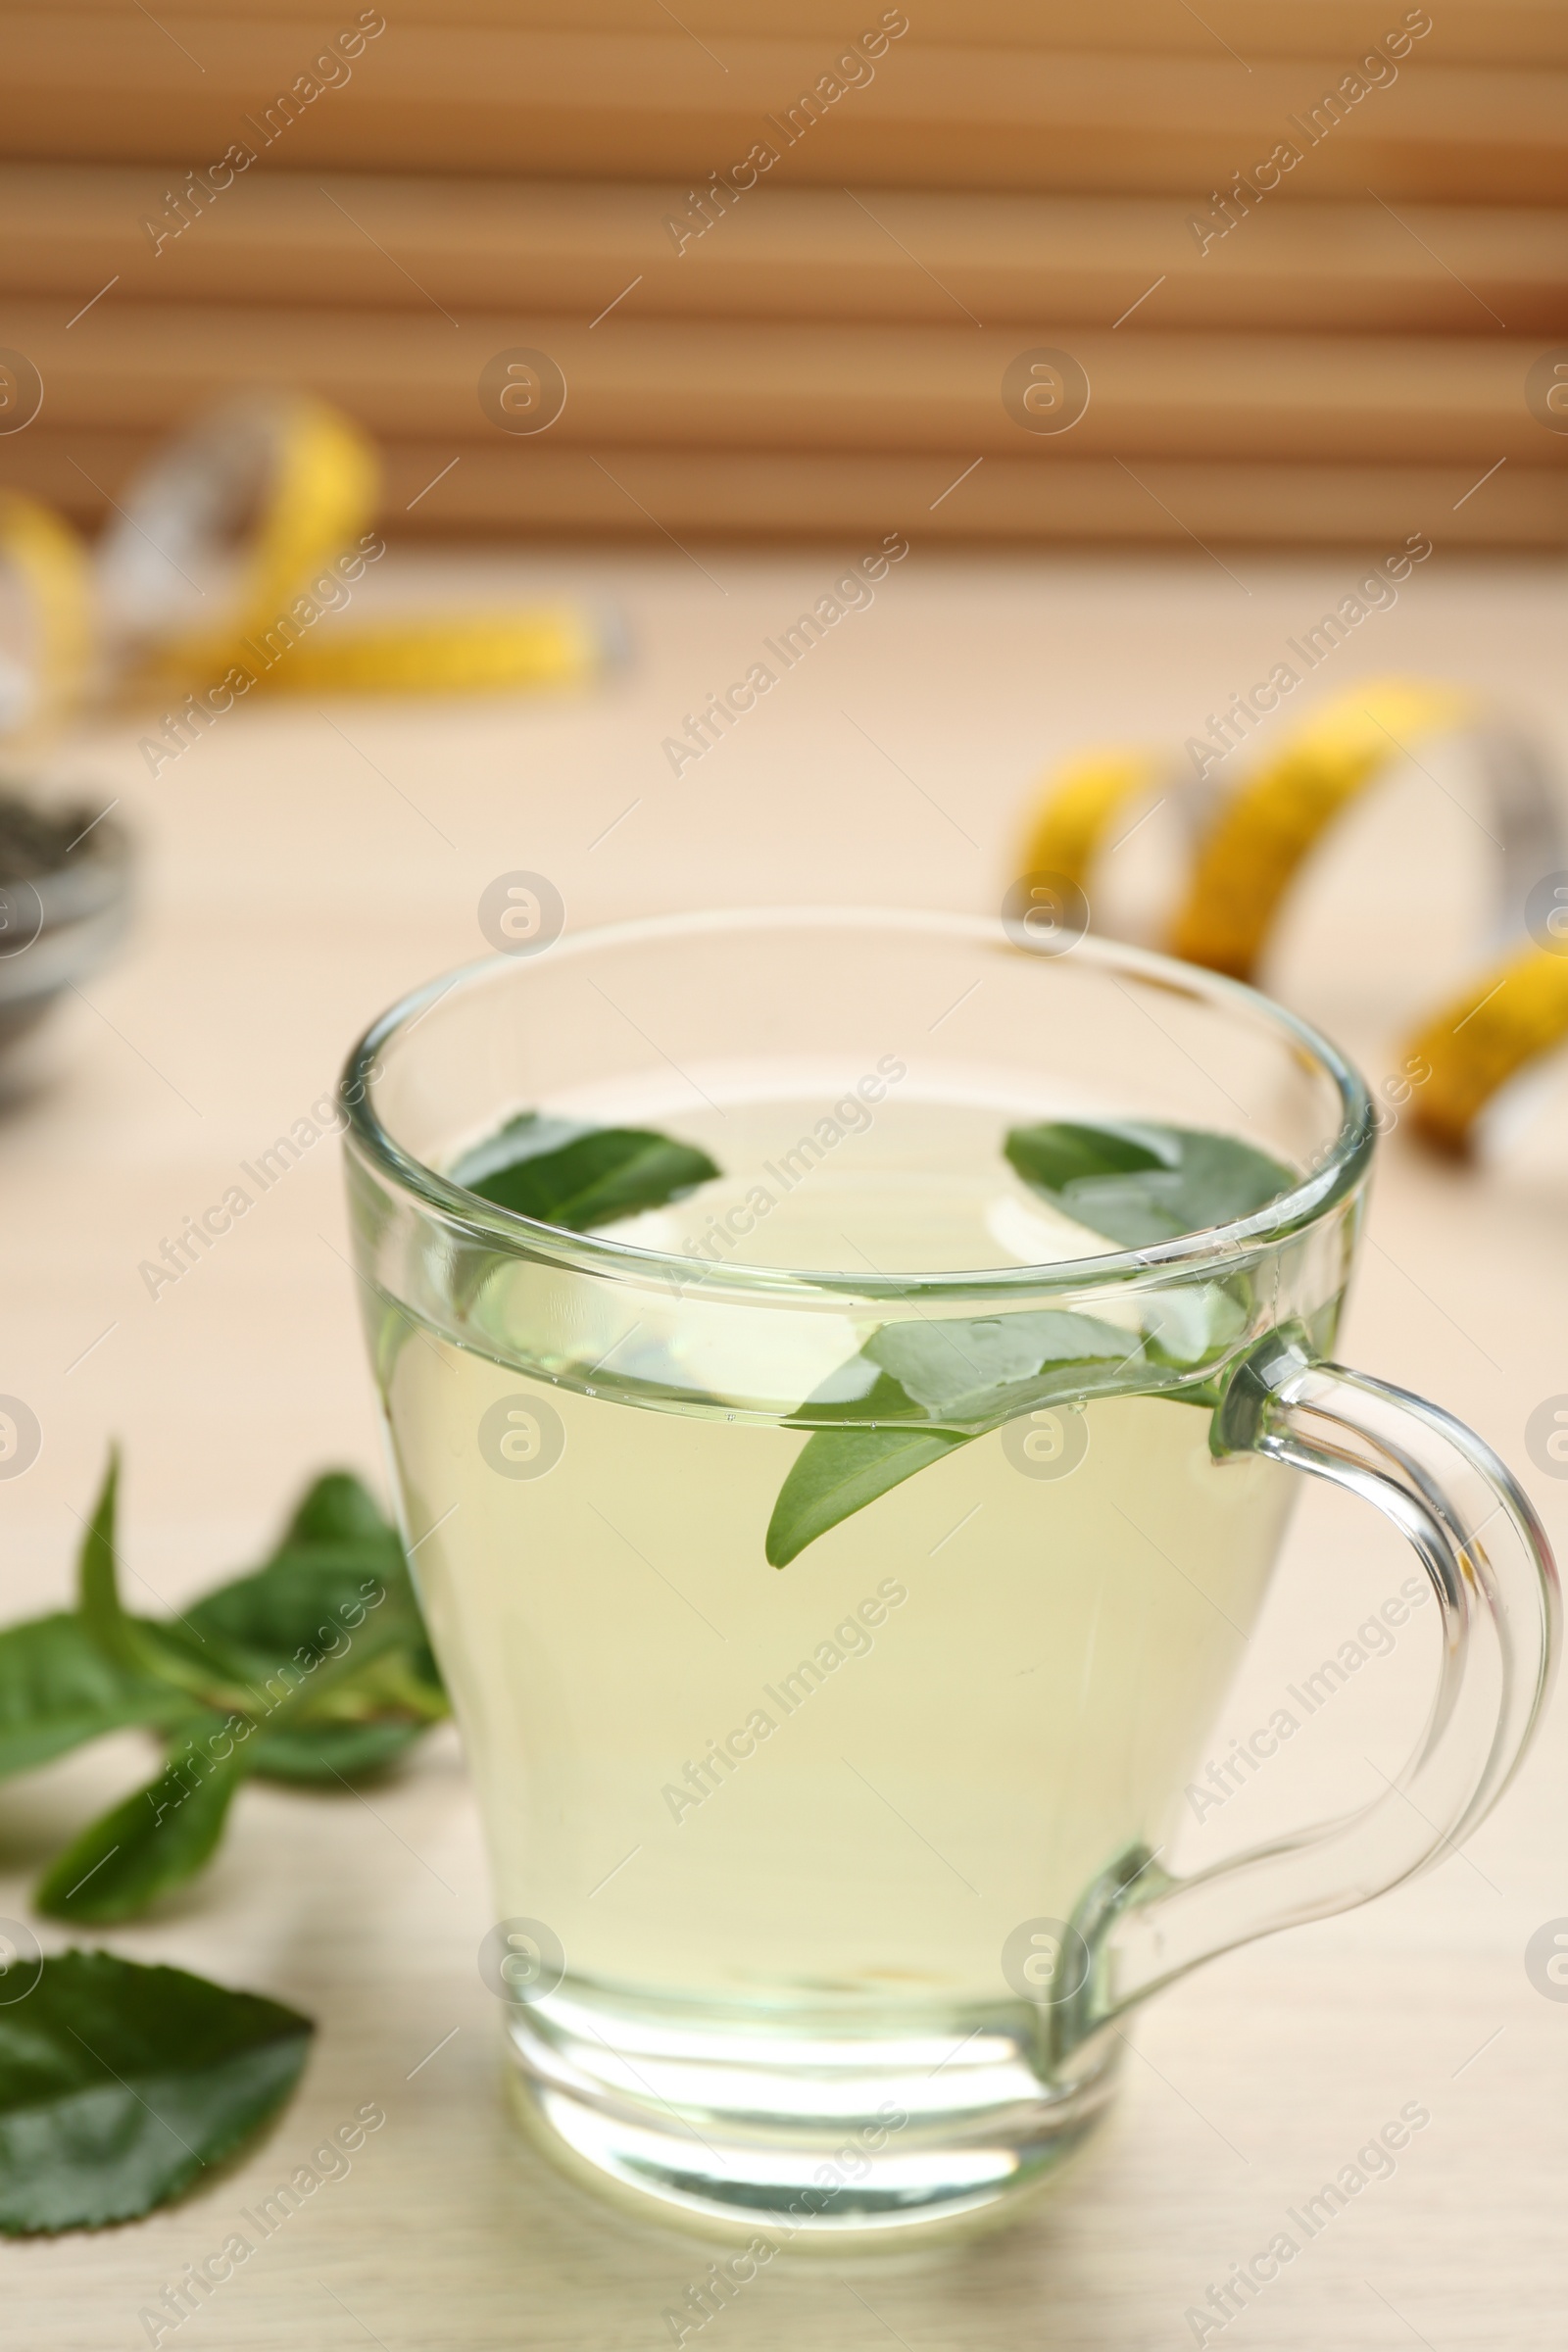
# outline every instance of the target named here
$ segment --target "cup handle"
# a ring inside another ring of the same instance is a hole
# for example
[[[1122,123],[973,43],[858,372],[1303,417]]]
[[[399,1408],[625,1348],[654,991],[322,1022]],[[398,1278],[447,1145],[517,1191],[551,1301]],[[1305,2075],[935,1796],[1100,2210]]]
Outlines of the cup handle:
[[[1561,1628],[1557,1573],[1542,1523],[1510,1473],[1480,1438],[1436,1405],[1368,1376],[1313,1359],[1298,1329],[1273,1332],[1238,1367],[1214,1417],[1210,1447],[1218,1460],[1256,1453],[1346,1487],[1391,1518],[1414,1548],[1438,1595],[1444,1643],[1438,1686],[1423,1735],[1397,1778],[1363,1808],[1245,1852],[1186,1878],[1173,1877],[1142,1846],[1121,1857],[1087,1893],[1074,1916],[1083,1983],[1054,2008],[1056,2061],[1079,2064],[1124,2011],[1200,1963],[1257,1936],[1348,1910],[1383,1892],[1447,1853],[1485,1815],[1516,1770],[1550,1686]]]

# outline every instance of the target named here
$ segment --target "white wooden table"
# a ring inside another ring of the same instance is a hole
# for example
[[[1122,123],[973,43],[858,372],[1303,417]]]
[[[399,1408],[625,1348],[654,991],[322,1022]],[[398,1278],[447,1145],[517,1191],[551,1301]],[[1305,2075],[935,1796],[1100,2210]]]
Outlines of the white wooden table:
[[[1018,805],[1045,761],[1086,740],[1186,738],[1353,581],[1353,564],[911,557],[721,746],[675,780],[660,742],[833,579],[832,559],[666,554],[389,558],[365,598],[472,602],[564,585],[619,608],[633,660],[600,691],[560,701],[242,708],[153,783],[125,725],[84,739],[66,764],[134,826],[144,853],[141,918],[130,950],[52,1028],[46,1084],[0,1120],[1,1389],[32,1403],[46,1436],[36,1467],[0,1489],[8,1616],[57,1604],[109,1436],[124,1443],[123,1536],[138,1603],[167,1605],[253,1558],[305,1476],[333,1460],[381,1476],[345,1250],[335,1146],[322,1144],[177,1286],[149,1298],[137,1265],[326,1089],[360,1025],[409,984],[481,951],[474,904],[493,875],[523,865],[554,877],[575,924],[651,908],[808,897],[993,908],[1011,870]],[[1568,2010],[1526,1981],[1526,1938],[1568,1907],[1561,1714],[1500,1812],[1460,1858],[1372,1909],[1237,1954],[1171,1993],[1139,2023],[1119,2118],[1057,2196],[1014,2231],[960,2251],[827,2270],[775,2264],[709,2332],[739,2352],[1174,2347],[1195,2340],[1183,2315],[1409,2100],[1432,2122],[1228,2329],[1226,2345],[1556,2351],[1568,2288]],[[474,1815],[454,1735],[444,1729],[396,1782],[361,1799],[245,1790],[218,1868],[165,1914],[107,1940],[299,2002],[322,2029],[303,2089],[261,2151],[171,2212],[117,2231],[0,2247],[7,2341],[46,2352],[112,2352],[147,2341],[137,2311],[369,2098],[389,2123],[168,2341],[194,2350],[655,2347],[709,2253],[603,2211],[518,2144],[499,2099],[495,2008],[473,1966],[490,1916]],[[1478,1174],[1434,1163],[1396,1135],[1384,1156],[1347,1353],[1464,1413],[1521,1469],[1556,1536],[1568,1536],[1568,1492],[1524,1459],[1526,1414],[1568,1384],[1568,1076],[1507,1159]],[[1477,959],[1492,852],[1462,769],[1440,752],[1389,787],[1323,858],[1281,938],[1273,984],[1384,1073],[1405,1021]],[[1472,678],[1568,751],[1564,582],[1556,566],[1465,562],[1440,554],[1340,652],[1325,688],[1395,668]],[[1297,1522],[1279,1593],[1219,1729],[1245,1733],[1408,1571],[1395,1539],[1336,1495],[1310,1495]],[[1429,1675],[1429,1621],[1357,1678],[1266,1777],[1192,1833],[1195,1858],[1370,1790],[1410,1736]],[[0,1913],[22,1913],[30,1877],[67,1831],[146,1770],[130,1736],[6,1788]]]

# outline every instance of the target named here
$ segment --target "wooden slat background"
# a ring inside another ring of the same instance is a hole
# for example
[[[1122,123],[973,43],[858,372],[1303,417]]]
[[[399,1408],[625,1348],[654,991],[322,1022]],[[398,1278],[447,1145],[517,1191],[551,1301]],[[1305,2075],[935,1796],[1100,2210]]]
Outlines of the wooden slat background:
[[[1350,200],[1263,207],[1240,233],[1201,252],[1186,224],[1192,205],[1173,198],[954,195],[888,189],[859,204],[842,189],[760,189],[714,232],[678,250],[662,223],[687,206],[682,184],[261,172],[156,253],[142,222],[163,213],[169,170],[0,165],[0,274],[6,295],[88,294],[118,271],[117,300],[246,300],[299,308],[409,301],[399,262],[449,308],[572,315],[597,296],[608,302],[640,273],[630,318],[888,319],[966,324],[965,308],[989,325],[1107,325],[1164,272],[1151,324],[1497,335],[1495,311],[1513,334],[1568,335],[1568,212],[1519,207],[1410,205],[1394,214]]]
[[[264,144],[266,110],[358,16],[221,0],[175,14],[66,0],[49,10],[0,10],[0,345],[25,353],[45,377],[44,413],[26,432],[0,437],[0,482],[53,490],[79,516],[99,514],[157,438],[232,388],[299,384],[339,402],[389,445],[388,525],[402,529],[817,535],[879,517],[953,537],[1366,541],[1397,521],[1469,544],[1560,545],[1568,439],[1544,428],[1524,398],[1531,364],[1568,337],[1568,10],[1550,0],[1440,8],[1397,68],[1313,144],[1298,125],[1377,39],[1426,14],[1338,0],[1229,0],[1199,15],[1176,0],[1121,0],[1090,19],[1052,0],[938,0],[793,144],[777,125],[845,46],[829,1],[710,0],[675,17],[653,0],[389,0],[351,73]],[[538,440],[502,434],[476,397],[485,361],[515,345],[549,351],[570,386],[562,419]],[[1069,435],[1027,434],[1002,405],[1002,375],[1021,349],[1068,348],[1094,387],[1088,414]],[[1278,190],[1204,249],[1190,223],[1286,137],[1304,151]],[[762,137],[782,151],[762,182],[682,246],[666,224]],[[178,224],[169,197],[239,139],[258,160]]]
[[[726,38],[721,68],[684,33],[539,31],[401,21],[273,140],[294,167],[524,172],[584,178],[696,176],[737,164],[760,139],[784,147],[783,114],[831,68],[842,40]],[[1352,69],[1358,53],[1262,61],[1244,71],[1216,46],[1204,55],[925,45],[904,39],[783,153],[776,170],[790,183],[1205,193],[1306,130],[1291,125]],[[319,45],[287,20],[171,15],[156,24],[127,10],[77,11],[70,6],[5,16],[6,74],[0,91],[0,143],[10,155],[81,161],[213,161],[312,63]],[[1317,195],[1361,193],[1369,182],[1390,200],[1562,201],[1568,197],[1568,77],[1559,67],[1445,63],[1423,42],[1296,167]]]
[[[1393,551],[1412,532],[1426,532],[1439,546],[1557,550],[1568,542],[1568,475],[1506,466],[1473,497],[1474,474],[1459,466],[1319,466],[1063,459],[1047,466],[1015,457],[984,462],[964,479],[952,457],[690,451],[612,446],[591,453],[542,443],[475,444],[454,459],[449,444],[394,441],[384,448],[387,491],[382,525],[390,538],[420,529],[443,538],[543,536],[683,543],[691,537],[834,540],[902,528],[912,541],[1100,542],[1179,549],[1223,544]],[[157,435],[39,430],[27,434],[24,462],[7,461],[9,482],[69,511],[91,516],[157,446]]]
[[[1384,8],[1359,0],[1206,0],[1200,13],[1174,0],[1117,0],[1094,14],[1089,44],[1082,0],[922,0],[906,39],[918,46],[1019,47],[1054,52],[1092,46],[1104,53],[1214,54],[1215,45],[1254,62],[1258,57],[1337,58],[1364,47],[1403,19],[1402,0]],[[872,0],[858,15],[840,0],[688,0],[674,18],[661,0],[400,0],[388,14],[396,24],[529,31],[669,34],[673,27],[710,38],[810,38],[836,44],[878,20],[882,0]],[[1559,0],[1445,0],[1430,38],[1446,62],[1568,64],[1568,25]],[[317,0],[277,0],[266,12],[269,23],[292,24],[318,39],[357,18],[356,4],[324,12]],[[256,0],[206,0],[202,8],[157,12],[160,25],[189,16],[210,23],[243,23],[259,16]],[[74,18],[116,13],[115,0],[61,0]]]

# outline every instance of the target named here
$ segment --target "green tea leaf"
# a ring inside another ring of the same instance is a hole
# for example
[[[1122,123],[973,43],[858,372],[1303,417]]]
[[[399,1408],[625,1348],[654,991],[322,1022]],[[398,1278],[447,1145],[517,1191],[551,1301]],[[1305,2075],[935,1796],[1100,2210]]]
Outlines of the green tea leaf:
[[[365,1720],[305,1722],[257,1735],[248,1764],[251,1776],[303,1786],[339,1787],[380,1772],[397,1758],[430,1727],[428,1716]]]
[[[12,1626],[0,1634],[0,1778],[34,1768],[85,1742],[128,1726],[145,1724],[168,1728],[189,1704],[158,1678],[119,1664],[104,1654],[76,1614],[61,1613]]]
[[[84,1627],[105,1656],[123,1666],[137,1668],[145,1664],[143,1647],[122,1606],[117,1584],[116,1526],[119,1468],[118,1448],[112,1447],[105,1476],[78,1552],[77,1573],[78,1612]]]
[[[780,1568],[825,1532],[972,1437],[1040,1405],[1093,1394],[1126,1393],[1148,1385],[1151,1367],[1139,1333],[1066,1310],[1044,1311],[962,1320],[923,1320],[883,1326],[803,1404],[791,1420],[812,1432],[784,1481],[765,1535],[765,1557]]]
[[[176,1619],[159,1622],[128,1615],[119,1595],[115,1549],[119,1460],[113,1454],[78,1555],[78,1613],[32,1621],[0,1634],[0,1775],[29,1768],[104,1733],[142,1723],[172,1740],[165,1773],[84,1829],[42,1879],[38,1902],[56,1916],[104,1922],[128,1918],[197,1874],[216,1851],[235,1789],[247,1774],[330,1788],[384,1767],[449,1710],[399,1538],[358,1479],[338,1471],[316,1480],[296,1507],[277,1550],[262,1567],[209,1593]]]
[[[174,1745],[164,1773],[87,1827],[62,1853],[41,1880],[35,1893],[36,1906],[47,1916],[105,1925],[130,1918],[194,1876],[208,1863],[222,1834],[228,1806],[247,1767],[244,1746],[223,1717],[206,1717]]]
[[[204,1595],[185,1612],[184,1624],[232,1652],[252,1672],[273,1668],[305,1647],[317,1654],[336,1650],[371,1611],[389,1603],[416,1639],[423,1634],[399,1536],[361,1482],[349,1473],[331,1472],[314,1481],[296,1508],[276,1548],[261,1566]]]
[[[262,1688],[292,1662],[318,1661],[346,1651],[370,1618],[396,1620],[406,1641],[422,1641],[422,1627],[400,1552],[394,1565],[384,1553],[326,1546],[291,1544],[281,1549],[261,1568],[207,1594],[185,1611],[186,1620],[199,1634],[214,1637],[242,1663],[251,1680]]]
[[[38,1983],[24,1998],[0,2007],[0,2232],[11,2235],[99,2227],[139,2217],[175,2197],[254,2135],[290,2095],[302,2072],[314,2027],[304,2015],[262,1996],[232,1990],[173,1968],[142,1966],[104,1952],[74,1951],[44,1959]]]
[[[332,1784],[384,1763],[450,1710],[411,1590],[373,1578],[353,1580],[335,1617],[330,1606],[331,1581],[319,1579],[308,1557],[292,1553],[244,1583],[256,1590],[230,1596],[224,1620],[234,1626],[245,1607],[252,1641],[253,1682],[246,1712],[259,1729],[245,1756],[245,1770],[266,1777]],[[291,1632],[305,1636],[290,1652],[280,1645]]]
[[[1219,1390],[1190,1375],[1220,1359],[1249,1324],[1250,1304],[1220,1281],[1165,1291],[1142,1304],[1143,1328],[1136,1332],[1075,1311],[1050,1309],[960,1320],[920,1319],[884,1325],[790,1417],[812,1431],[782,1486],[764,1540],[767,1559],[781,1567],[822,1534],[966,1440],[1043,1406],[1091,1396],[1150,1393],[1208,1407]],[[1139,1123],[1101,1127],[1048,1122],[1008,1133],[1005,1156],[1025,1181],[1075,1221],[1128,1247],[1166,1239],[1246,1216],[1290,1188],[1296,1179],[1282,1163],[1224,1135]]]
[[[1142,1333],[1071,1310],[1042,1310],[965,1319],[905,1321],[882,1326],[790,1416],[792,1424],[820,1430],[841,1422],[871,1429],[893,1421],[958,1426],[974,1436],[1041,1403],[1102,1392],[1124,1393],[1146,1385],[1150,1372]]]
[[[338,1545],[386,1551],[395,1567],[402,1569],[402,1547],[396,1529],[384,1518],[370,1491],[353,1473],[334,1471],[319,1475],[307,1490],[284,1532],[281,1548],[314,1545]]]
[[[765,1557],[776,1568],[782,1568],[818,1537],[950,1451],[971,1441],[966,1434],[907,1428],[878,1429],[814,1430],[788,1472],[774,1506],[765,1537]]]
[[[1144,1308],[1145,1347],[1152,1361],[1182,1369],[1220,1358],[1246,1333],[1255,1300],[1250,1276],[1244,1272],[1217,1280],[1174,1285],[1151,1294]]]
[[[721,1172],[705,1152],[651,1131],[623,1128],[599,1128],[526,1112],[460,1160],[452,1171],[453,1180],[485,1199],[532,1219],[581,1232],[677,1200]]]
[[[202,1639],[187,1620],[163,1623],[131,1616],[124,1610],[119,1593],[116,1538],[119,1466],[118,1449],[112,1447],[107,1471],[77,1556],[78,1617],[86,1633],[111,1664],[133,1676],[154,1678],[200,1705],[229,1704],[236,1696],[236,1661],[216,1644]]]
[[[1248,1216],[1292,1188],[1298,1179],[1286,1165],[1235,1138],[1212,1132],[1130,1122],[1097,1126],[1051,1122],[1009,1131],[1004,1154],[1019,1176],[1065,1215],[1123,1247],[1134,1248],[1204,1230]]]
[[[1140,1333],[1068,1310],[1044,1310],[958,1321],[906,1322],[885,1326],[867,1342],[862,1353],[893,1377],[917,1406],[934,1419],[990,1427],[1055,1398],[1139,1386],[1139,1374],[1127,1377],[1131,1366],[1147,1374]]]
[[[262,1728],[247,1753],[247,1771],[261,1776],[328,1786],[382,1767],[449,1710],[398,1536],[360,1482],[346,1473],[331,1473],[316,1482],[293,1515],[279,1549],[261,1568],[204,1597],[186,1613],[190,1626],[240,1661],[251,1687],[250,1712]]]

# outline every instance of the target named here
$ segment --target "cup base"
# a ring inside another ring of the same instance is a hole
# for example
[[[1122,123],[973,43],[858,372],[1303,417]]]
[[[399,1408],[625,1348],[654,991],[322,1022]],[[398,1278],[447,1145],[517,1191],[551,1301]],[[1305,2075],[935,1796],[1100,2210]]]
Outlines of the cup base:
[[[773,2252],[897,2246],[1000,2224],[1061,2171],[1102,2119],[1115,2083],[1111,2061],[1054,2090],[1031,2066],[1027,2025],[1014,2017],[964,2025],[957,2033],[890,2035],[738,2034],[615,2010],[598,1993],[591,2006],[567,1990],[508,2014],[513,2099],[529,2133],[561,2168],[624,2207],[740,2243],[763,2236]]]

